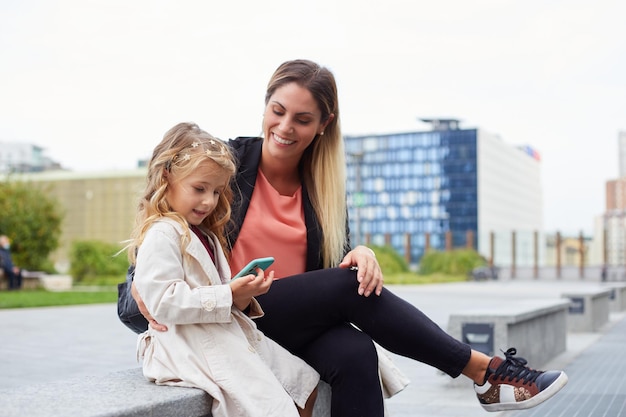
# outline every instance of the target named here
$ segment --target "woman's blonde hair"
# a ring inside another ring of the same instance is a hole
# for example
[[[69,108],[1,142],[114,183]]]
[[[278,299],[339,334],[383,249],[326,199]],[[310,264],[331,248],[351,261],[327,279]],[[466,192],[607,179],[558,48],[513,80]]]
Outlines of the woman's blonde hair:
[[[321,123],[330,121],[324,130],[324,135],[317,135],[312,143],[303,154],[301,164],[303,180],[323,234],[321,255],[324,267],[336,266],[342,259],[348,244],[346,232],[347,211],[345,181],[346,175],[344,145],[340,129],[337,87],[333,74],[327,69],[309,60],[293,60],[281,64],[270,79],[265,96],[265,104],[267,105],[271,97],[278,88],[293,82],[310,91],[321,112]]]
[[[219,197],[215,208],[200,225],[203,230],[213,232],[217,237],[224,251],[227,252],[227,247],[224,229],[230,219],[231,211],[232,192],[230,181],[235,172],[235,166],[232,154],[225,143],[199,128],[195,123],[180,123],[169,130],[154,150],[148,168],[146,188],[139,202],[135,225],[128,248],[128,254],[131,264],[135,263],[136,253],[152,223],[160,218],[171,218],[181,224],[185,230],[181,243],[183,249],[190,241],[190,229],[184,217],[172,210],[166,198],[167,192],[171,182],[184,179],[197,169],[200,164],[212,161],[215,165],[216,170],[222,170],[228,174],[227,185]]]

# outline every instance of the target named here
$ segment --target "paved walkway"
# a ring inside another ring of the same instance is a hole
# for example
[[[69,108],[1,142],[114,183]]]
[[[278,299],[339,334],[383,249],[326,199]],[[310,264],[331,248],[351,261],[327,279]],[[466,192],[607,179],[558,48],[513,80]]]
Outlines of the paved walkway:
[[[626,416],[626,354],[626,313],[611,314],[610,323],[597,333],[568,333],[567,350],[541,369],[566,369],[571,381],[555,398],[536,408],[522,412],[488,413],[479,406],[469,380],[454,380],[425,365],[394,355],[394,360],[411,379],[408,389],[386,402],[390,417],[468,417],[481,416],[514,417],[547,416]],[[139,366],[134,357],[136,336],[118,321],[115,304],[85,306],[0,310],[0,395],[7,389],[89,375],[105,375],[110,372]],[[511,299],[552,297],[560,298],[560,293],[574,287],[589,285],[576,282],[488,282],[417,286],[395,286],[389,288],[420,308],[445,330],[450,311],[461,310],[497,299],[501,302]]]
[[[585,350],[572,362],[565,367],[570,381],[560,394],[556,396],[551,400],[531,410],[510,414],[516,417],[527,417],[562,416],[573,417],[578,416],[609,417],[626,416],[626,319],[622,318],[595,343]]]

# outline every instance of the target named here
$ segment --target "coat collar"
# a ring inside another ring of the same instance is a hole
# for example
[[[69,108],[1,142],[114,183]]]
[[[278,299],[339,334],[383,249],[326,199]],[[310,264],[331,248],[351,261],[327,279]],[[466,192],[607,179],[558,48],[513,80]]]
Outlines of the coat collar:
[[[215,258],[215,264],[200,239],[194,232],[190,230],[190,234],[191,238],[190,242],[184,250],[192,258],[199,263],[202,270],[207,272],[209,278],[213,284],[225,283],[230,281],[231,277],[231,272],[225,255],[216,236],[210,232],[203,232],[208,237],[209,243],[213,250]],[[184,228],[180,223],[172,219],[164,218],[158,221],[171,225],[180,237],[184,233]],[[219,277],[221,282],[214,282],[214,277],[216,273]],[[208,273],[213,270],[214,274]]]

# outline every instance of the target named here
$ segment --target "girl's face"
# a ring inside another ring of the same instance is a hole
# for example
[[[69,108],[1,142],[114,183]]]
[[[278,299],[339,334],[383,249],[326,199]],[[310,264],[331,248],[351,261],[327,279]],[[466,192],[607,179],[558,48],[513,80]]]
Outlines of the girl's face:
[[[309,90],[300,86],[296,83],[292,82],[277,89],[269,99],[265,109],[263,121],[264,141],[264,148],[269,151],[272,156],[283,158],[292,158],[299,160],[305,150],[312,142],[316,136],[323,131],[328,122],[321,123],[321,112],[315,100]]]
[[[179,180],[171,175],[168,176],[169,187],[166,193],[166,198],[173,211],[178,213],[184,217],[190,225],[199,225],[215,208],[218,202],[218,198],[227,185],[228,177],[227,173],[222,169],[213,161],[208,160],[203,162],[188,176]]]

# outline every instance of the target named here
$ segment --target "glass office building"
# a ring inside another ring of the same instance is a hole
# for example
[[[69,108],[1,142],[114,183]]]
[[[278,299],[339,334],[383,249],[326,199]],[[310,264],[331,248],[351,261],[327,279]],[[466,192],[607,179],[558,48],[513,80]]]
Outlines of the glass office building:
[[[429,131],[345,137],[348,168],[348,201],[352,244],[364,243],[367,237],[372,244],[381,245],[388,241],[399,253],[405,255],[406,239],[410,238],[410,263],[418,263],[427,244],[434,250],[445,250],[446,233],[450,232],[453,247],[466,247],[468,237],[472,246],[488,258],[490,254],[490,234],[494,235],[498,245],[493,261],[499,264],[510,264],[512,243],[509,237],[515,230],[517,252],[515,256],[518,265],[531,263],[534,233],[542,230],[542,204],[539,155],[529,147],[515,147],[505,143],[498,137],[477,129],[460,129],[456,119],[422,119],[432,124],[433,129]]]

